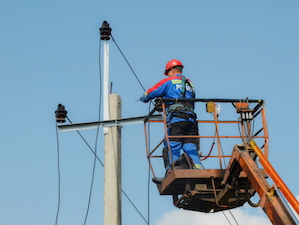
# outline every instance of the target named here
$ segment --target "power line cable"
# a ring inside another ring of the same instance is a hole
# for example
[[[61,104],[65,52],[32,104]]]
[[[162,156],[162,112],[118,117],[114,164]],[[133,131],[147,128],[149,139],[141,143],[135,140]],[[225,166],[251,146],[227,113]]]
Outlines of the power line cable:
[[[231,210],[228,210],[234,220],[237,225],[239,224],[236,219],[234,215],[232,214]]]
[[[130,198],[125,192],[124,190],[121,190],[122,192],[129,201],[131,204],[142,218],[147,224],[148,224],[147,220],[145,218],[137,208],[135,204],[134,204]],[[86,144],[95,156],[102,166],[103,168],[104,166],[104,165],[100,159],[95,155],[95,153],[91,147],[87,142],[80,132],[78,130],[77,132],[82,139]],[[67,118],[70,123],[72,123],[69,118]]]
[[[98,138],[99,128],[97,130],[95,145],[95,154],[94,161],[93,165],[92,178],[90,186],[90,190],[89,195],[88,204],[86,212],[85,220],[84,221],[84,225],[85,225],[87,220],[90,207],[91,200],[93,187],[94,180],[95,174],[96,164],[97,156],[96,158],[97,150],[97,142]]]
[[[88,143],[81,133],[77,130],[78,131],[76,131],[81,138],[85,143],[94,155],[103,167],[104,167],[104,166],[103,162],[99,159],[95,152],[92,148]],[[70,121],[69,117],[66,117],[68,121],[72,124],[73,124],[71,120]]]
[[[229,224],[232,225],[232,224],[228,218],[223,211],[222,213],[225,217]]]
[[[148,161],[148,224],[150,224],[150,161]],[[149,111],[150,113],[151,104],[149,104],[148,112]],[[150,131],[149,133],[149,137],[148,137],[150,141]],[[150,148],[150,143],[148,144],[149,146],[149,150]],[[148,128],[149,130],[150,128],[150,124]]]
[[[93,165],[92,176],[91,180],[89,196],[88,200],[88,204],[85,217],[84,224],[85,225],[88,217],[90,206],[92,196],[92,192],[93,188],[95,174],[97,157],[97,147],[99,132],[100,123],[98,123],[96,134],[95,144],[94,157],[95,155]],[[100,85],[102,82],[101,63],[100,64],[101,56],[100,57],[101,49],[101,40],[100,38],[99,47],[99,51],[98,55],[99,63],[99,73]],[[101,119],[100,117],[101,115],[101,104],[102,96],[102,92],[100,89],[99,97],[98,116],[98,121],[102,120]]]
[[[58,216],[59,212],[60,204],[60,171],[59,154],[59,149],[58,136],[58,132],[56,128],[57,136],[57,145],[58,169],[59,173],[58,171],[59,177],[58,175],[59,191],[58,196],[59,202],[57,212],[56,221],[55,225],[57,225]],[[86,224],[87,219],[90,206],[92,189],[94,177],[95,171],[95,161],[94,163],[92,177],[91,185],[90,189],[89,196],[88,204],[85,217],[84,224]],[[77,131],[78,134],[84,142],[89,148],[94,155],[96,161],[97,159],[104,168],[104,165],[97,155],[97,151],[96,150],[94,151],[91,147],[86,140],[78,130]],[[66,117],[68,121],[72,124],[73,124],[69,117]],[[95,145],[97,146],[97,140]],[[97,132],[97,136],[98,136],[98,130]],[[97,139],[99,138],[95,138]]]
[[[58,223],[58,220],[60,208],[60,204],[61,190],[60,192],[61,187],[61,183],[60,180],[61,182],[60,171],[60,153],[59,142],[58,129],[56,125],[56,121],[55,120],[56,133],[57,149],[57,161],[58,177],[58,197],[57,210],[56,214],[55,225],[59,224]]]
[[[147,224],[150,224],[150,164],[148,164],[148,215]]]
[[[146,90],[142,84],[134,70],[131,65],[128,61],[123,52],[120,48],[116,41],[115,40],[111,34],[111,37],[116,46],[126,62],[134,75],[139,84],[145,92]],[[137,211],[147,224],[149,224],[150,216],[149,198],[150,198],[149,192],[150,182],[148,181],[148,220],[145,219],[136,207],[137,206],[133,205]],[[126,194],[123,192],[128,199],[131,203],[132,204],[133,204]],[[150,168],[149,166],[149,172],[148,179],[149,181],[150,175]],[[150,107],[151,103],[149,106]]]
[[[123,190],[121,190],[122,192],[132,205],[138,213],[147,224],[148,224],[148,222],[138,209],[128,196]]]
[[[141,83],[135,72],[125,56],[116,42],[112,35],[111,36],[111,37],[116,46],[122,55],[128,65],[133,73],[138,82],[143,89],[145,92],[146,90]]]
[[[80,132],[78,130],[77,132],[82,139],[89,148],[91,151],[95,156],[102,166],[103,168],[104,166],[104,165],[100,159],[95,155],[95,153],[91,147],[87,142]],[[132,205],[136,210],[138,213],[143,219],[146,223],[148,223],[147,221],[137,208],[136,206],[129,197],[123,190],[121,190],[122,192]],[[68,117],[67,118],[70,123],[72,123]]]

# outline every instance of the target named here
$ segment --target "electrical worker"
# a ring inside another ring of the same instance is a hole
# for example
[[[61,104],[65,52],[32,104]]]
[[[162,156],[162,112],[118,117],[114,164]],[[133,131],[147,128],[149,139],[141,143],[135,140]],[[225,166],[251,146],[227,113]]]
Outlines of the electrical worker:
[[[182,75],[183,64],[178,60],[174,59],[167,62],[164,74],[169,77],[162,80],[146,91],[140,99],[142,102],[146,103],[157,97],[178,99],[179,98],[195,98],[195,92],[193,84],[189,79]],[[182,136],[185,135],[198,135],[198,128],[196,119],[196,115],[194,112],[194,102],[167,102],[167,115],[168,135]],[[189,157],[193,160],[194,165],[194,169],[202,169],[202,167],[198,153],[199,143],[199,138],[170,138],[169,143],[172,155],[172,160],[169,156],[170,161],[166,164],[164,159],[166,170],[170,169],[171,163],[179,160],[181,150],[187,153]],[[168,149],[166,139],[164,142],[164,149]]]

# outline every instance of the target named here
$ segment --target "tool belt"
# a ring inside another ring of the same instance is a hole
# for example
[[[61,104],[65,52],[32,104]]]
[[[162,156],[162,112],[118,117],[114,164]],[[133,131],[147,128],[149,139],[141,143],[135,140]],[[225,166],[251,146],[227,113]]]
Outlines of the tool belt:
[[[167,109],[167,113],[177,112],[186,111],[194,112],[193,107],[189,106],[185,104],[179,103],[175,103],[177,104],[174,104],[168,107],[170,108]]]

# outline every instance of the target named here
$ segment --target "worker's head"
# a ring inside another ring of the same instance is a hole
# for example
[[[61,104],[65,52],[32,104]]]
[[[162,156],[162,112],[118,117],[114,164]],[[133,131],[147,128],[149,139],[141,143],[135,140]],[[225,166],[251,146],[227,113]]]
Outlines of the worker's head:
[[[178,60],[175,59],[171,60],[166,64],[166,66],[164,74],[167,76],[173,76],[177,74],[181,74],[182,72],[183,67],[184,67],[182,63]]]

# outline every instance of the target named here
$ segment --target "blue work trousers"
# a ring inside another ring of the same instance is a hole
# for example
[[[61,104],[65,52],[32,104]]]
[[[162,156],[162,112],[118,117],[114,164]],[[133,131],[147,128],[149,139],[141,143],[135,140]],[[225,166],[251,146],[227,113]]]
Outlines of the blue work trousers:
[[[196,115],[191,112],[175,112],[177,113],[172,113],[168,115],[167,121],[168,129],[168,135],[173,136],[184,136],[189,135],[198,136],[198,126],[196,120]],[[176,161],[180,158],[181,150],[188,154],[188,156],[192,159],[194,164],[201,164],[200,159],[198,154],[199,144],[199,138],[169,138],[169,144],[171,149],[171,153],[172,157],[170,155],[169,159],[170,164],[167,169],[170,167],[171,163]],[[164,141],[164,147],[167,148],[168,146],[167,140]]]

